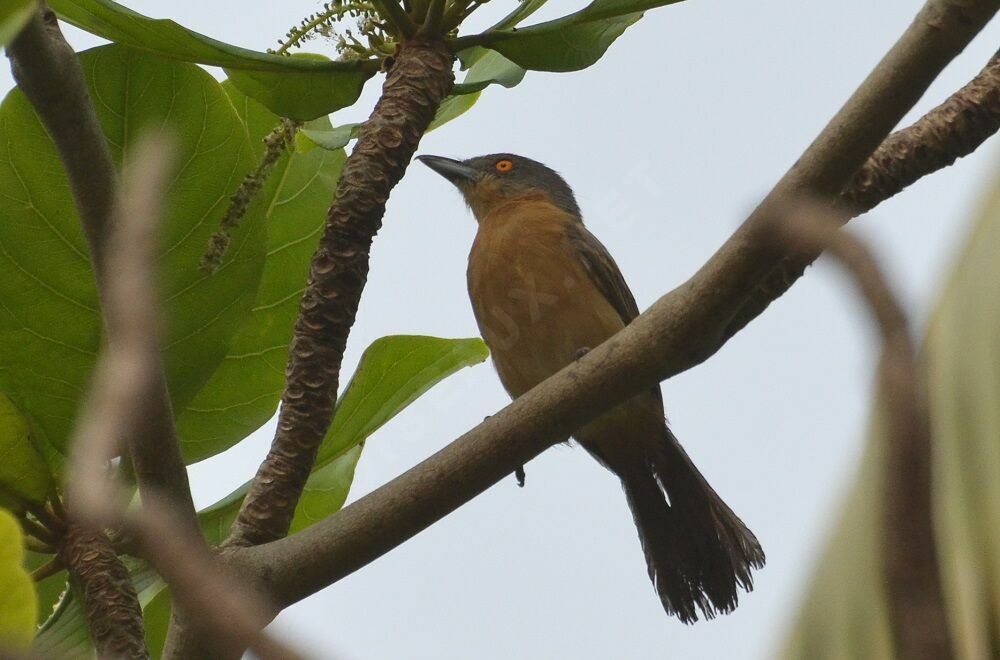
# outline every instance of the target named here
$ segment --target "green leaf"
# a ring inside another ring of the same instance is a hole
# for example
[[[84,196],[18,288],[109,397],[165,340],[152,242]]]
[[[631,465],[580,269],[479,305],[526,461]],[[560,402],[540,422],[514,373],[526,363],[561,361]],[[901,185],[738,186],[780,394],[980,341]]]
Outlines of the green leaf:
[[[445,339],[422,336],[388,336],[376,340],[365,352],[351,381],[338,401],[331,427],[319,450],[314,468],[298,506],[292,529],[297,531],[339,509],[346,497],[361,445],[369,436],[434,385],[462,368],[483,362],[489,353],[481,339]],[[247,484],[199,514],[203,532],[216,543],[227,535],[248,488]],[[351,456],[355,448],[357,456]]]
[[[343,151],[326,151],[318,149],[307,153],[285,153],[279,160],[250,211],[265,216],[268,228],[266,261],[253,307],[231,340],[227,355],[207,383],[183,409],[178,408],[178,424],[185,461],[195,462],[227,449],[250,434],[272,417],[277,407],[283,386],[287,349],[307,276],[311,257],[316,248],[346,155]],[[223,86],[243,123],[243,130],[257,160],[263,155],[263,138],[279,123],[279,118],[226,82]]]
[[[13,40],[38,8],[36,0],[4,0],[0,5],[0,46],[5,46]]]
[[[357,138],[361,124],[357,123],[352,123],[332,128],[323,129],[311,127],[300,129],[299,133],[309,140],[314,145],[327,150],[338,151],[342,151],[347,144],[353,139]]]
[[[148,18],[110,0],[52,0],[49,4],[63,20],[104,38],[168,58],[222,67],[238,87],[277,113],[298,120],[312,119],[350,105],[356,101],[365,82],[378,71],[378,63],[373,61],[333,62],[319,56],[309,57],[287,57],[253,51],[223,43],[187,29],[170,20]]]
[[[243,321],[255,299],[265,256],[266,236],[261,211],[247,214],[219,271],[209,278],[198,271],[199,261],[234,189],[253,165],[245,130],[219,83],[197,66],[164,60],[113,44],[81,53],[80,59],[116,164],[142,131],[157,126],[175,136],[178,171],[166,195],[160,254],[160,289],[165,321],[165,367],[174,409],[184,410],[226,356],[230,338]],[[63,450],[99,348],[102,325],[88,252],[66,178],[51,140],[21,92],[15,88],[0,106],[0,272],[0,388],[33,423],[35,440]]]
[[[500,53],[525,69],[558,72],[574,71],[589,67],[600,59],[611,44],[631,25],[641,19],[644,10],[676,3],[681,0],[595,0],[583,9],[561,18],[523,28],[499,30],[491,33],[487,47]]]
[[[26,648],[30,645],[35,633],[35,625],[37,610],[37,598],[33,581],[24,568],[24,538],[19,524],[11,513],[0,508],[0,649]]]
[[[46,461],[33,443],[28,423],[17,408],[4,394],[0,392],[0,491],[21,500],[38,503],[43,503],[53,488],[53,479]]]
[[[934,446],[932,498],[940,569],[956,658],[993,658],[1000,647],[1000,466],[1000,259],[1000,168],[995,173],[992,195],[982,208],[930,319],[921,360],[926,381]],[[875,400],[867,447],[859,473],[810,586],[782,656],[789,659],[838,658],[894,659],[883,567],[881,514],[884,497],[885,400]]]
[[[515,86],[521,82],[526,72],[523,68],[494,50],[476,48],[470,50],[481,51],[481,54],[469,55],[475,62],[470,66],[463,82],[454,86],[453,94],[458,95],[468,94],[480,91],[491,84],[498,84],[508,88]]]

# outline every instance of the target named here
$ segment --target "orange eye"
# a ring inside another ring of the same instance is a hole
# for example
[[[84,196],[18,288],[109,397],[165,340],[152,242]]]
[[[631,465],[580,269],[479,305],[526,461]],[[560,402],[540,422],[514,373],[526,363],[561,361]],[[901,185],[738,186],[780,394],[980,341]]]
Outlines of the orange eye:
[[[506,173],[512,170],[514,166],[512,160],[504,159],[497,162],[495,166],[496,170],[501,173]]]

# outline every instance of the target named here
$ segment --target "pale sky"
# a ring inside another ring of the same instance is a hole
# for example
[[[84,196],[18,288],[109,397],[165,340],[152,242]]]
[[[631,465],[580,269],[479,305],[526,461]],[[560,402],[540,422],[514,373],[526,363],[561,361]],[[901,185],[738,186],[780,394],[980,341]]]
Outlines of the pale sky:
[[[663,384],[671,426],[707,478],[758,535],[769,561],[735,613],[688,627],[665,615],[649,583],[630,514],[616,479],[578,448],[555,447],[527,466],[527,486],[520,490],[512,477],[368,567],[283,613],[272,627],[315,657],[360,660],[610,658],[768,659],[779,648],[860,455],[877,347],[867,319],[841,272],[825,260],[709,362]],[[597,65],[578,74],[531,74],[514,90],[490,88],[470,113],[425,138],[418,152],[460,157],[507,150],[536,158],[561,172],[576,192],[586,223],[615,256],[642,309],[691,275],[739,224],[850,94],[919,10],[920,1],[689,0],[653,11],[625,33]],[[465,291],[465,263],[476,225],[454,190],[439,176],[416,164],[393,194],[373,251],[371,275],[345,360],[344,383],[364,348],[378,336],[401,333],[461,337],[478,334]],[[1000,148],[995,140],[971,158],[918,184],[851,226],[872,243],[917,324],[922,324]],[[409,468],[509,402],[491,367],[485,363],[446,380],[372,437],[359,466],[352,501]],[[269,3],[133,0],[128,6],[239,45],[263,50],[320,3],[308,0]],[[192,469],[197,502],[208,505],[253,474],[273,435],[270,424],[241,445]],[[939,79],[911,117],[934,106],[978,71],[1000,42],[1000,26],[994,22]],[[381,83],[370,82],[360,105],[333,117],[336,124],[365,118]],[[551,0],[538,19],[567,13],[585,2]],[[514,0],[493,0],[479,22],[508,10]],[[82,49],[98,41],[73,30],[72,41]]]

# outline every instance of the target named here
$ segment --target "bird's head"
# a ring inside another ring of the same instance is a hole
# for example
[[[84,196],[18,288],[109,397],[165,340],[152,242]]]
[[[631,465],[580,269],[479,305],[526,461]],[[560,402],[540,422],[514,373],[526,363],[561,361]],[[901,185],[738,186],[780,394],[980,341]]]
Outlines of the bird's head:
[[[477,220],[481,220],[496,206],[512,201],[535,198],[546,199],[576,218],[580,218],[580,211],[570,187],[558,173],[541,163],[525,157],[507,153],[498,153],[461,160],[429,155],[419,156],[419,160],[455,185],[462,194]]]

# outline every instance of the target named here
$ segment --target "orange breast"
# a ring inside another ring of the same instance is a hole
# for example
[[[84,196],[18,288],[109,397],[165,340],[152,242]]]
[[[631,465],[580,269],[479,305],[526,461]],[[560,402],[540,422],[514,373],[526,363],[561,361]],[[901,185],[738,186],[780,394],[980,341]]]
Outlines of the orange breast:
[[[478,233],[470,254],[468,273],[469,292],[476,318],[504,386],[515,398],[573,361],[580,349],[597,346],[624,326],[622,319],[591,281],[566,238],[566,226],[575,220],[552,203],[535,198],[502,204],[481,219]]]

